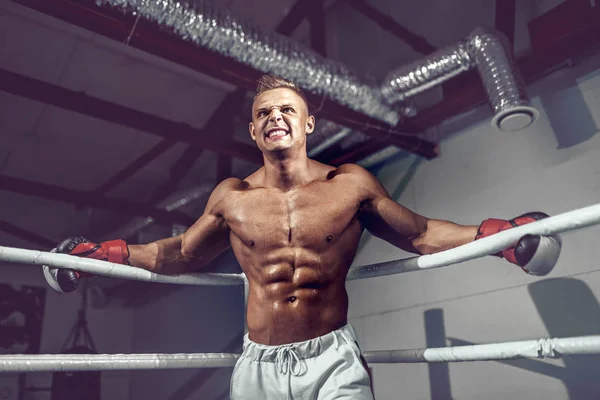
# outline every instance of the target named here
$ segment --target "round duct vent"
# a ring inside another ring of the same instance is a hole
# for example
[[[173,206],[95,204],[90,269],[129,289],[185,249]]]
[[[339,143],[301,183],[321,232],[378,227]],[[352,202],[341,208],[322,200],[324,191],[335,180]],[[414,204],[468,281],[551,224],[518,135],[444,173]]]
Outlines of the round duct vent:
[[[491,122],[493,126],[502,131],[509,132],[514,132],[522,130],[532,124],[538,117],[539,113],[535,108],[527,106],[519,106],[504,110],[494,116]]]

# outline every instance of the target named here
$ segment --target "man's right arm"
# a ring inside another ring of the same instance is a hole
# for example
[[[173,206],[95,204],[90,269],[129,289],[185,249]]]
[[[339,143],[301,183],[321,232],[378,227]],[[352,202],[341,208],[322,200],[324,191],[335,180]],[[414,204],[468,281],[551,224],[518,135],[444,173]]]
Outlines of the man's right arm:
[[[244,184],[238,179],[229,179],[222,182],[215,188],[208,201],[203,214],[184,234],[174,237],[167,238],[143,245],[128,245],[122,240],[113,240],[97,244],[93,243],[82,237],[72,237],[65,240],[57,246],[56,251],[82,257],[87,257],[117,263],[125,264],[163,274],[176,274],[183,273],[203,267],[230,246],[229,239],[229,230],[223,215],[223,200],[227,194]],[[52,268],[44,266],[43,271],[48,284],[57,291],[68,292],[75,290],[82,273],[67,269]]]
[[[229,229],[223,217],[223,198],[241,182],[237,179],[229,179],[222,182],[215,188],[208,201],[203,214],[184,234],[159,240],[145,245],[129,245],[129,251],[130,255],[128,260],[130,265],[163,274],[175,274],[188,272],[202,267],[206,265],[230,246],[229,239]]]

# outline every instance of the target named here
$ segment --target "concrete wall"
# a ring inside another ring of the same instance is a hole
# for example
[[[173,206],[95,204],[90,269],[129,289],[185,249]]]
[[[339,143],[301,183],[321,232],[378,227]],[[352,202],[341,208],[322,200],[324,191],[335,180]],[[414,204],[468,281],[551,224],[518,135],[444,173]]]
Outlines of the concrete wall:
[[[398,202],[425,216],[476,225],[487,217],[510,218],[535,209],[554,215],[596,203],[600,200],[600,72],[599,58],[567,71],[562,71],[530,88],[541,117],[535,125],[517,133],[503,133],[494,130],[486,120],[466,128],[443,142],[440,157],[429,162],[406,158],[385,165],[377,175]],[[357,329],[364,350],[418,348],[594,334],[600,334],[600,267],[597,254],[600,226],[564,233],[562,254],[554,272],[543,278],[528,276],[515,266],[495,257],[487,257],[444,268],[351,282],[347,284],[351,300],[350,319]],[[579,356],[553,360],[522,360],[506,362],[478,362],[431,365],[420,364],[374,365],[374,386],[377,399],[496,399],[519,398],[572,399],[600,398],[600,356]],[[401,258],[409,255],[388,244],[366,235],[354,265],[360,265]]]

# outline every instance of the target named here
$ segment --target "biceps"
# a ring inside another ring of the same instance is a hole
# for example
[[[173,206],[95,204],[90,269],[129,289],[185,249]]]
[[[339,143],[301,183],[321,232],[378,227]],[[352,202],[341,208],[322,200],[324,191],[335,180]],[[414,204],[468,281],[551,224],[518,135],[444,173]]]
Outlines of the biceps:
[[[229,232],[226,224],[222,218],[214,215],[206,214],[197,220],[195,224],[187,230],[182,239],[182,253],[190,257],[210,260],[223,251],[229,246]]]

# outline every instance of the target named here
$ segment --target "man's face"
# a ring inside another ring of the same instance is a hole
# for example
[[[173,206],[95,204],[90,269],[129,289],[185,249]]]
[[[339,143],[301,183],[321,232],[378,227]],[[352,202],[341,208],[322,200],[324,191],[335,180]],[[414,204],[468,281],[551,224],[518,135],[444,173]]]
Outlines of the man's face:
[[[262,152],[279,152],[305,145],[306,134],[310,134],[314,129],[314,116],[308,116],[307,106],[301,97],[291,89],[285,88],[279,88],[265,91],[257,97],[252,107],[252,121],[249,125],[250,135]]]

